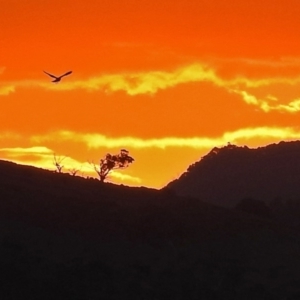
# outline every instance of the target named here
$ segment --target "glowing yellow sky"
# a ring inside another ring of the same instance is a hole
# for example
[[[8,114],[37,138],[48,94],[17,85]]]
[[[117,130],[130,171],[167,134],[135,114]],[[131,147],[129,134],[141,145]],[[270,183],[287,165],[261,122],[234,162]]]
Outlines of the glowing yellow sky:
[[[0,0],[0,158],[54,170],[53,155],[65,158],[63,162],[65,172],[78,167],[81,176],[96,176],[90,162],[97,162],[107,153],[118,153],[121,148],[126,148],[136,161],[127,169],[112,173],[108,181],[129,185],[160,188],[180,175],[191,164],[198,160],[215,146],[223,146],[229,143],[256,147],[285,140],[300,139],[299,119],[300,115],[300,2],[296,0],[250,0],[246,1],[200,0],[179,1],[159,0],[88,0],[82,1],[60,0]],[[72,69],[73,74],[65,78],[58,84],[53,84],[43,70],[59,75]]]

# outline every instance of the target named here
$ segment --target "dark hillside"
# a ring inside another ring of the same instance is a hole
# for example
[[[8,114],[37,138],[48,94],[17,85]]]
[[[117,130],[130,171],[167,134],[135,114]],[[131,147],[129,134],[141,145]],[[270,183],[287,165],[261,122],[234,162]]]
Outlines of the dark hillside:
[[[268,204],[275,199],[300,199],[300,141],[293,142],[282,142],[255,149],[251,149],[247,147],[239,147],[231,145],[221,148],[214,148],[205,156],[199,161],[189,167],[187,171],[176,180],[168,184],[167,188],[173,190],[179,195],[196,197],[204,201],[226,207],[233,207],[241,200],[249,197],[263,201]]]
[[[6,162],[0,161],[0,289],[1,299],[173,299],[298,299],[300,295],[300,240],[298,233],[269,219],[238,211],[217,207],[190,197],[178,197],[168,190],[161,191],[143,188],[132,188],[103,183],[93,179],[86,179]]]

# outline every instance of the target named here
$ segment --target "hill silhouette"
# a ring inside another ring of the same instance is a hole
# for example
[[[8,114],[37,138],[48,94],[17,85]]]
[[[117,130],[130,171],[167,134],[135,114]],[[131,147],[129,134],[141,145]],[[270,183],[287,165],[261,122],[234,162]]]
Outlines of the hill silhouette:
[[[300,199],[300,141],[295,141],[291,142],[283,142],[253,149],[231,145],[220,148],[214,148],[199,161],[189,167],[186,172],[177,179],[168,184],[167,188],[173,190],[179,195],[196,197],[204,201],[214,204],[226,207],[232,207],[236,206],[238,202],[245,198],[251,198],[263,201],[268,205],[276,199]]]
[[[298,299],[300,295],[300,241],[299,232],[268,217],[254,215],[246,212],[219,207],[203,202],[196,198],[176,196],[173,191],[126,187],[54,172],[4,161],[0,161],[0,291],[1,299],[176,299]]]

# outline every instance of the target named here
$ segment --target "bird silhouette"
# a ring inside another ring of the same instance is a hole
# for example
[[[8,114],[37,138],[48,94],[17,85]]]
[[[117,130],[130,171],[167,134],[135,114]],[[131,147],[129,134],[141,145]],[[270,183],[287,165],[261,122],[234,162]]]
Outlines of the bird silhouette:
[[[45,71],[43,71],[44,73],[53,78],[55,79],[51,82],[57,83],[60,82],[63,77],[68,75],[72,73],[72,71],[68,71],[68,72],[60,76],[56,76],[49,73]]]

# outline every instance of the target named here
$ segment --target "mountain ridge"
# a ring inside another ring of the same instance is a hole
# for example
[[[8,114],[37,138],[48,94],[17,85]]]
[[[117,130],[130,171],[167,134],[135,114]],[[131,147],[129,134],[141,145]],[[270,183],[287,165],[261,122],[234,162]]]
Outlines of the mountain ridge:
[[[136,188],[103,183],[96,179],[88,179],[8,162],[0,161],[0,269],[0,294],[3,299],[111,299],[179,300],[194,299],[220,300],[225,299],[253,299],[262,300],[298,299],[300,295],[300,259],[300,236],[298,230],[279,222],[275,219],[238,210],[221,207],[204,202],[195,197],[178,196],[169,189],[156,190],[142,187]]]
[[[199,161],[188,167],[187,171],[177,179],[167,184],[165,188],[172,190],[179,195],[196,197],[207,202],[226,207],[233,207],[241,200],[248,197],[258,199],[269,205],[276,198],[288,199],[291,198],[300,198],[300,141],[285,142],[282,142],[252,149],[246,146],[240,147],[230,144],[224,147],[220,148],[215,147]]]

